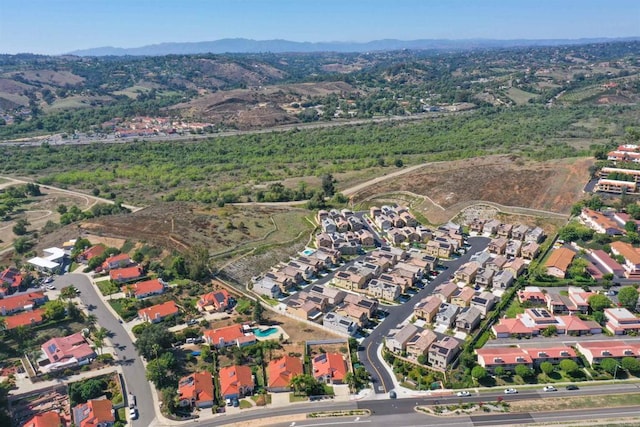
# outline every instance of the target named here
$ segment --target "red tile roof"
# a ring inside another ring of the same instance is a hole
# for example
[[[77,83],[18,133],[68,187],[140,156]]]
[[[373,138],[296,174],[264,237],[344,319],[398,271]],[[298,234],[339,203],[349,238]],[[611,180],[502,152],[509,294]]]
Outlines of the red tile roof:
[[[545,264],[546,268],[552,268],[554,267],[566,273],[567,269],[571,263],[576,253],[567,248],[561,247],[553,251],[547,260]]]
[[[178,390],[179,399],[188,399],[196,404],[209,402],[214,400],[214,389],[212,375],[208,372],[197,372],[181,379],[180,378]]]
[[[55,337],[49,340],[42,345],[41,348],[51,363],[56,363],[74,358],[81,360],[96,354],[94,351],[85,340],[81,333],[76,333],[65,337]]]
[[[523,364],[532,364],[532,358],[520,348],[514,347],[490,347],[488,348],[482,348],[475,350],[478,356],[478,360],[480,364],[486,367],[489,366],[512,365]]]
[[[8,268],[0,273],[0,283],[4,283],[10,286],[15,288],[19,287],[22,282],[23,278],[19,270],[15,268]]]
[[[108,423],[112,424],[115,420],[114,414],[112,411],[113,407],[111,401],[107,399],[97,399],[93,400],[89,400],[87,403],[78,405],[73,408],[74,422],[77,427],[97,427]]]
[[[256,340],[253,332],[246,336],[241,325],[232,325],[229,326],[212,330],[207,330],[203,333],[208,342],[214,345],[227,345],[235,342],[242,343],[246,340],[251,341]]]
[[[313,376],[317,378],[330,378],[334,381],[343,382],[347,372],[347,367],[344,359],[342,355],[337,353],[324,353],[313,358],[312,364],[313,372]]]
[[[116,255],[107,258],[103,264],[104,268],[109,268],[109,265],[117,264],[122,263],[128,263],[130,262],[130,258],[128,254],[124,253]]]
[[[615,252],[623,256],[626,260],[634,265],[640,265],[640,254],[637,249],[630,245],[624,242],[619,241],[615,241],[610,244],[611,249]]]
[[[86,259],[87,261],[90,260],[95,257],[102,255],[106,249],[104,245],[96,245],[87,249],[83,252],[81,253],[80,257]]]
[[[159,320],[163,319],[168,316],[172,315],[177,314],[179,310],[177,306],[173,300],[160,304],[154,305],[150,307],[145,308],[138,311],[138,316],[143,320],[152,322],[157,319]]]
[[[509,333],[510,334],[528,334],[532,333],[532,329],[525,325],[520,319],[516,318],[504,318],[500,319],[499,323],[494,325],[492,328],[495,334]]]
[[[0,313],[11,313],[15,311],[23,310],[30,306],[37,305],[38,301],[46,301],[46,298],[43,292],[30,292],[30,293],[19,295],[7,297],[0,300]]]
[[[132,293],[137,297],[144,296],[152,294],[157,294],[161,293],[164,289],[164,285],[157,279],[150,280],[144,281],[130,285],[121,287],[122,291],[126,294],[130,288]]]
[[[196,305],[201,309],[203,309],[208,306],[213,306],[217,310],[223,310],[228,306],[228,302],[230,297],[229,293],[225,289],[217,291],[210,292],[201,296]]]
[[[36,309],[36,310],[24,312],[10,316],[8,316],[4,319],[5,321],[5,328],[8,330],[13,329],[20,326],[27,326],[41,323],[43,320],[44,309]]]
[[[292,378],[303,373],[302,361],[298,358],[286,355],[279,359],[271,361],[267,366],[268,378],[268,387],[275,388],[280,388],[289,387]]]
[[[142,267],[137,266],[130,267],[110,270],[110,276],[111,280],[118,282],[133,280],[142,276]]]
[[[233,365],[227,367],[221,368],[219,372],[220,392],[223,398],[230,395],[240,395],[241,389],[249,388],[253,389],[254,385],[253,376],[251,370],[248,366],[238,365]]]
[[[22,427],[59,427],[65,425],[63,420],[58,412],[54,411],[50,411],[44,413],[38,414],[22,425]]]

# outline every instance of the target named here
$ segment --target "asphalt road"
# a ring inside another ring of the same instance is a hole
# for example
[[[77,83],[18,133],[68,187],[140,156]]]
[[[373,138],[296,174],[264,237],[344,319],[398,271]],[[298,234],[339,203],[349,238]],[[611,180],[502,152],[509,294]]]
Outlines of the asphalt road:
[[[118,363],[122,366],[127,392],[135,395],[139,416],[138,420],[133,421],[133,426],[148,427],[155,418],[155,413],[150,384],[146,378],[146,370],[135,349],[133,342],[123,327],[110,311],[106,308],[105,304],[98,294],[98,290],[86,275],[70,273],[55,279],[54,284],[58,290],[64,286],[73,285],[81,292],[79,296],[84,305],[95,307],[89,311],[97,317],[97,327],[103,327],[110,331],[110,340],[117,348]]]
[[[358,358],[365,368],[371,375],[375,393],[385,393],[393,389],[393,381],[383,362],[378,357],[377,350],[389,331],[405,320],[411,315],[416,302],[431,294],[437,286],[448,280],[453,271],[469,260],[472,255],[487,248],[490,239],[482,237],[469,237],[468,242],[471,246],[463,256],[453,260],[442,262],[447,268],[408,301],[398,306],[387,307],[388,315],[362,342],[358,354]]]

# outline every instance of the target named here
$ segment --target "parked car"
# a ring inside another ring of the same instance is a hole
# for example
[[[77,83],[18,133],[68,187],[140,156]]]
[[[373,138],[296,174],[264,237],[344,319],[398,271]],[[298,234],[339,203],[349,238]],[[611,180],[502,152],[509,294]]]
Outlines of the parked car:
[[[232,406],[232,400],[231,398],[227,398],[226,401],[226,405],[228,406]]]
[[[392,391],[389,392],[389,398],[394,399],[398,398],[397,397],[397,396],[396,392],[392,390]]]
[[[467,391],[460,391],[456,393],[457,398],[458,397],[467,397],[471,396],[471,393]]]
[[[129,407],[130,409],[135,408],[136,404],[136,399],[135,395],[130,394],[128,395],[128,399]]]
[[[46,284],[51,283],[54,281],[54,278],[50,276],[46,278],[45,278],[43,282],[44,283]]]
[[[195,319],[190,319],[187,323],[187,325],[191,326],[194,325],[195,325],[199,322]]]
[[[239,400],[237,398],[233,398],[235,399],[232,399],[232,406],[235,407],[239,407]]]
[[[519,392],[514,388],[508,388],[504,390],[504,394],[516,394]]]
[[[548,386],[544,386],[543,389],[544,392],[553,392],[558,390],[553,386],[550,386],[550,385]]]
[[[577,390],[580,388],[576,385],[574,384],[570,384],[566,386],[566,390]]]
[[[46,289],[49,290],[54,290],[56,289],[54,285],[50,284],[48,285],[46,285]]]
[[[134,407],[135,408],[130,408],[129,412],[130,418],[130,419],[135,420],[138,418],[138,412],[136,408]]]

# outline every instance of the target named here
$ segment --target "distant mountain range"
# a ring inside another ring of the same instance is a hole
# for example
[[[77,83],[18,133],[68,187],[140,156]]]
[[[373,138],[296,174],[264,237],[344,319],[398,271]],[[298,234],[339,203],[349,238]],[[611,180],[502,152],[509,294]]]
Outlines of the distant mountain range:
[[[532,39],[504,40],[478,39],[457,40],[437,39],[404,40],[386,39],[361,43],[351,42],[299,42],[284,40],[257,40],[238,38],[199,42],[177,43],[164,43],[132,48],[101,47],[72,51],[70,55],[85,56],[159,56],[172,54],[237,53],[258,53],[271,52],[275,53],[296,52],[300,53],[319,52],[360,52],[385,51],[406,49],[419,50],[468,50],[482,48],[502,48],[528,46],[546,46],[573,45],[608,42],[640,40],[640,36],[629,38],[599,38],[530,40]]]

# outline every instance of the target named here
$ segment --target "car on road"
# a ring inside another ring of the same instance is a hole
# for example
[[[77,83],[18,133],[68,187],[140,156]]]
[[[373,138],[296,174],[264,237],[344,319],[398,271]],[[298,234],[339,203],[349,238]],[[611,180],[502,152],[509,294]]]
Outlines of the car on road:
[[[187,325],[191,326],[194,325],[195,325],[199,322],[195,319],[190,319],[187,323]]]
[[[54,281],[53,277],[49,276],[50,277],[45,278],[43,282],[45,284],[52,283]]]
[[[471,396],[471,393],[467,391],[460,391],[456,393],[457,398],[458,397],[467,397]]]
[[[389,392],[389,398],[394,399],[398,398],[397,397],[397,393],[393,390]]]
[[[580,388],[576,385],[574,384],[570,384],[566,386],[566,390],[577,390]]]
[[[54,290],[56,289],[54,285],[50,284],[46,286],[46,289],[49,290]]]
[[[504,390],[504,394],[516,394],[519,392],[514,388],[508,388]]]
[[[558,390],[554,386],[544,386],[543,389],[544,392],[553,392]]]
[[[130,408],[129,412],[130,418],[130,419],[135,420],[138,418],[138,412],[136,408],[134,407],[135,408]]]

